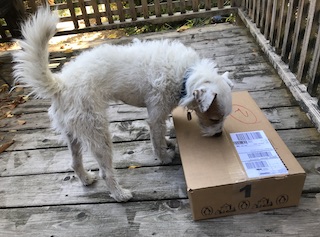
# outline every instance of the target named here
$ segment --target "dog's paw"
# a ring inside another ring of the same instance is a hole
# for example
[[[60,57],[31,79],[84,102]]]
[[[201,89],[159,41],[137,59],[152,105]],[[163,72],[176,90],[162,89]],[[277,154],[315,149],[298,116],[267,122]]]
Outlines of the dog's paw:
[[[160,156],[159,158],[162,164],[167,164],[172,163],[173,158],[174,160],[175,154],[175,150],[170,149],[166,149],[166,151],[161,154],[161,158]]]
[[[174,152],[176,145],[175,143],[171,141],[166,139],[167,147],[167,149],[173,150]]]
[[[131,191],[127,189],[122,189],[122,188],[115,193],[110,194],[110,198],[111,197],[117,201],[118,202],[126,202],[132,198],[133,197]]]
[[[97,179],[97,178],[94,172],[90,171],[87,171],[89,172],[85,172],[87,173],[81,177],[80,178],[81,181],[84,186],[86,186],[90,185],[96,181]]]

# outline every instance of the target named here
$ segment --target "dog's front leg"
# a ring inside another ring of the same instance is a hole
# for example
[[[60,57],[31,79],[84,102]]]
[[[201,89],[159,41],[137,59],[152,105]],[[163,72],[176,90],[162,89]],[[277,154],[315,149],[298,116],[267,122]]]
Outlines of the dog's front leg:
[[[163,116],[164,118],[159,117],[161,118],[155,116],[152,112],[152,111],[148,110],[149,114],[148,125],[149,123],[150,131],[150,137],[153,147],[153,149],[155,157],[159,159],[163,164],[166,164],[171,163],[175,155],[175,153],[174,149],[171,149],[172,145],[168,146],[168,142],[167,142],[165,137],[166,131],[166,125],[165,121],[167,117]]]
[[[96,179],[96,177],[94,173],[93,172],[89,172],[85,170],[83,165],[81,149],[81,145],[78,141],[77,139],[73,139],[69,134],[67,137],[68,142],[68,146],[72,154],[72,167],[76,174],[79,178],[81,180],[82,184],[86,186],[92,184]]]

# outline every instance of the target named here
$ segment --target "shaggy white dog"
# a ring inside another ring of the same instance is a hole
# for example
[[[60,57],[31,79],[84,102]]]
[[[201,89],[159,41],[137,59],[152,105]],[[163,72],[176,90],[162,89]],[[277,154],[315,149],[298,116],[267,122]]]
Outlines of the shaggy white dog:
[[[91,151],[99,164],[101,177],[105,180],[112,197],[119,202],[129,200],[132,196],[131,192],[120,187],[115,177],[112,162],[112,143],[108,129],[107,107],[109,102],[113,100],[119,100],[131,105],[147,108],[149,116],[148,122],[155,156],[164,163],[170,163],[174,156],[174,147],[168,146],[165,136],[166,129],[165,122],[171,110],[179,104],[195,111],[199,119],[199,124],[204,135],[209,136],[221,133],[224,119],[231,111],[231,89],[233,85],[228,78],[228,73],[219,76],[214,62],[208,59],[201,59],[195,51],[176,41],[163,40],[159,41],[144,41],[134,40],[132,44],[120,46],[106,44],[82,53],[73,61],[65,65],[59,73],[52,73],[48,67],[48,42],[55,33],[58,16],[52,13],[49,8],[45,7],[39,9],[37,13],[22,25],[22,33],[25,39],[20,41],[22,49],[14,54],[14,75],[17,81],[33,88],[34,93],[37,97],[52,99],[49,114],[54,129],[63,135],[67,142],[73,158],[72,167],[84,185],[90,185],[95,179],[93,173],[85,171],[82,161],[82,150],[87,149]]]

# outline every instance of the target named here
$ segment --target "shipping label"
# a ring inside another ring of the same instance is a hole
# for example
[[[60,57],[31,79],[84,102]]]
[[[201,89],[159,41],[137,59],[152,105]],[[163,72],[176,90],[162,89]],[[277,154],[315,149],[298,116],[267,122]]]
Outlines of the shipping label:
[[[265,134],[261,129],[260,131],[255,131],[234,133],[230,133],[231,138],[234,144],[248,177],[251,178],[256,178],[268,176],[285,175],[289,173],[287,169],[280,158]]]

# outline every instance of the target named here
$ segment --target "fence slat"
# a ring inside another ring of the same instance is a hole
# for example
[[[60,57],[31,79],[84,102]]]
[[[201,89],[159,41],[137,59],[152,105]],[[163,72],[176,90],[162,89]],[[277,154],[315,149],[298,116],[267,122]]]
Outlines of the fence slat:
[[[289,52],[288,48],[291,47],[287,45],[291,45],[291,40],[289,36],[291,23],[294,22],[294,16],[293,12],[294,6],[294,0],[290,0],[289,3],[287,14],[284,36],[282,48],[281,57],[284,62],[287,62],[288,60]]]
[[[311,34],[312,27],[314,16],[315,11],[316,7],[316,1],[318,0],[310,0],[309,10],[308,15],[306,26],[306,28],[302,44],[301,54],[300,56],[298,68],[297,77],[298,80],[301,81],[306,61],[306,57],[308,49],[309,41]]]
[[[147,0],[141,0],[142,4],[142,7],[144,19],[148,19],[149,17],[149,13],[148,4]]]
[[[205,0],[205,8],[206,10],[210,10],[211,8],[211,1],[209,0]]]
[[[82,14],[83,19],[85,23],[85,26],[88,27],[90,26],[90,22],[88,17],[85,5],[84,0],[79,0],[79,4]]]
[[[312,59],[307,75],[307,77],[308,81],[309,81],[307,90],[310,95],[312,96],[316,96],[317,88],[319,84],[320,78],[320,76],[316,77],[317,73],[317,70],[319,66],[320,52],[320,14],[317,15],[319,15],[318,19],[318,29],[316,41]]]
[[[271,17],[271,23],[269,35],[270,43],[273,47],[274,44],[274,33],[276,26],[276,19],[278,7],[278,2],[277,0],[273,0],[272,14]]]
[[[137,15],[135,5],[134,0],[128,0],[129,4],[130,10],[131,19],[134,21],[138,20],[137,19]]]
[[[95,0],[91,0],[91,3],[93,8],[96,21],[97,26],[98,25],[101,25],[102,24],[101,19],[101,15],[99,11],[97,1]]]
[[[268,38],[269,34],[268,33],[270,28],[271,20],[271,14],[272,0],[267,0],[266,16],[266,19],[264,29],[264,35],[266,39],[270,39]]]
[[[281,46],[284,33],[283,28],[284,23],[283,22],[286,17],[287,12],[286,1],[287,0],[281,0],[281,6],[279,14],[279,23],[278,27],[277,36],[275,42],[275,49],[278,54],[281,53]]]
[[[172,0],[167,0],[167,12],[169,16],[172,15],[173,15],[173,5]]]
[[[193,12],[198,12],[199,8],[198,9],[199,5],[199,1],[197,0],[193,0],[192,2],[192,6]],[[218,1],[218,5],[219,3],[220,2],[222,1]]]
[[[185,14],[186,12],[186,4],[185,0],[180,0],[180,8],[181,14]]]
[[[291,71],[295,72],[295,68],[297,49],[299,41],[299,36],[302,29],[304,29],[304,28],[301,23],[305,18],[306,17],[303,14],[305,6],[306,8],[306,4],[305,0],[300,0],[299,3],[297,11],[298,14],[297,14],[295,22],[295,26],[292,39],[292,44],[290,52],[289,67],[291,70]]]
[[[118,14],[120,21],[120,22],[124,22],[125,21],[125,17],[122,1],[120,0],[116,0],[116,2]]]
[[[256,17],[255,22],[258,28],[260,28],[260,21],[261,7],[261,0],[257,0],[257,5],[256,9],[257,7],[256,13]]]
[[[256,13],[256,11],[257,7],[256,9],[257,0],[253,0],[252,11],[251,18],[254,19],[255,19]]]
[[[104,6],[105,4],[105,9],[108,21],[109,24],[113,24],[114,22],[113,18],[113,14],[110,7],[110,0],[103,0]]]
[[[78,21],[76,15],[74,7],[72,0],[67,0],[67,6],[70,12],[71,18],[73,22],[75,30],[76,29],[80,28],[79,27]]]
[[[259,24],[261,28],[260,29],[260,30],[263,35],[264,31],[264,27],[263,27],[265,22],[266,12],[265,8],[266,6],[266,0],[262,0],[261,5],[262,5],[261,10],[262,10],[261,13],[260,23]]]

